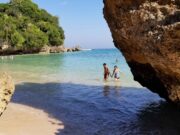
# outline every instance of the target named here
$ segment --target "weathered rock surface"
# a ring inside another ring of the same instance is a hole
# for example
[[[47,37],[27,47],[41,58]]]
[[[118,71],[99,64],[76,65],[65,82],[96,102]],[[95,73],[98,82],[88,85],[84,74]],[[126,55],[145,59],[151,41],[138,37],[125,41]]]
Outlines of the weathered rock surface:
[[[114,42],[116,47],[119,48],[125,57],[129,65],[134,76],[134,79],[139,82],[144,86],[148,88],[152,91],[158,93],[161,97],[165,98],[170,101],[180,104],[180,0],[128,0],[104,0],[105,7],[104,8],[104,16],[107,21],[113,36]]]
[[[50,46],[47,46],[43,47],[40,51],[41,54],[58,53],[71,52],[81,51],[80,47],[68,48],[63,47],[65,46],[56,46],[48,47]]]
[[[14,84],[11,78],[11,77],[6,74],[2,74],[1,76],[0,74],[0,117],[4,111],[6,108],[6,107],[10,100],[13,93],[14,93],[14,88],[15,90]]]

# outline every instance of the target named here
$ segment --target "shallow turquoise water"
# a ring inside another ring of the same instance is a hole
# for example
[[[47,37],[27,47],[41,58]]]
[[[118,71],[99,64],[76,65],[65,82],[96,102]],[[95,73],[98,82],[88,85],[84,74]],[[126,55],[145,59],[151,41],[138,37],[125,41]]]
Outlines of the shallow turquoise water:
[[[140,87],[140,85],[134,81],[131,73],[129,68],[126,63],[124,58],[121,54],[117,49],[105,49],[103,50],[99,50],[85,51],[70,53],[59,54],[41,55],[16,56],[13,60],[9,59],[3,60],[0,61],[0,71],[7,71],[14,76],[16,82],[54,82],[58,82],[67,83],[67,82],[79,84],[102,85],[104,85],[103,78],[103,69],[102,65],[104,62],[108,64],[112,71],[114,65],[118,65],[121,71],[121,78],[119,82],[115,82],[111,77],[108,82],[105,83],[108,85],[133,86]]]
[[[12,99],[12,102],[29,106],[40,109],[49,114],[49,116],[59,120],[64,125],[64,129],[59,129],[55,135],[180,135],[180,111],[176,108],[162,99],[157,95],[142,87],[134,81],[131,73],[124,59],[119,51],[115,49],[110,50],[99,50],[85,51],[73,53],[56,54],[46,55],[37,55],[17,56],[12,60],[8,59],[4,60],[0,60],[0,71],[8,71],[14,78],[17,84],[15,93]],[[107,83],[103,82],[103,69],[102,65],[105,61],[108,64],[111,70],[115,64],[119,66],[121,71],[121,78],[119,82],[115,82],[111,78]],[[118,63],[116,63],[116,59],[118,59]]]

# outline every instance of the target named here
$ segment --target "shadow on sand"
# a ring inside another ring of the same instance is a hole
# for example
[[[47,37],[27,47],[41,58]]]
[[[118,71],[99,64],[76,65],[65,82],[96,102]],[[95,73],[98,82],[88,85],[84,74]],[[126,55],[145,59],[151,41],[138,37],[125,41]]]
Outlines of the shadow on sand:
[[[13,97],[12,102],[29,106],[40,109],[49,114],[49,117],[54,118],[62,122],[64,126],[64,129],[59,129],[55,135],[122,135],[149,135],[153,134],[160,135],[167,135],[171,134],[175,135],[180,133],[180,112],[154,94],[145,89],[135,88],[112,87],[110,86],[91,86],[76,84],[71,84],[67,83],[63,84],[57,83],[48,83],[44,84],[32,83],[24,83],[16,86],[16,91]]]

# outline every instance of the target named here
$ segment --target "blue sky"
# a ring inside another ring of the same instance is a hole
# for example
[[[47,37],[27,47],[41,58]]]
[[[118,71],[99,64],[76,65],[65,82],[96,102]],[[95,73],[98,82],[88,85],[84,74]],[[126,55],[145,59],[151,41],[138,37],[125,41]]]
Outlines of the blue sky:
[[[45,9],[52,14],[58,16],[60,20],[60,24],[63,28],[65,32],[66,38],[65,42],[65,46],[70,47],[72,47],[76,45],[80,45],[83,48],[113,48],[114,46],[112,40],[111,34],[107,25],[103,17],[103,0],[50,0],[32,0],[40,6],[38,7]],[[8,2],[8,0],[0,0],[0,2]]]

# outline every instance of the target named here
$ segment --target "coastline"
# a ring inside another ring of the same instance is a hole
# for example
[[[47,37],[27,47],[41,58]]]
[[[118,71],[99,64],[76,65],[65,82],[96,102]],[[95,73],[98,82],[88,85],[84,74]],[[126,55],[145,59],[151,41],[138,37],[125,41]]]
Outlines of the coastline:
[[[64,128],[64,126],[62,122],[53,118],[51,118],[48,114],[41,110],[30,107],[26,105],[22,105],[14,103],[10,103],[7,108],[7,109],[0,119],[0,135],[24,135],[25,132],[26,134],[27,135],[52,135],[56,134],[59,130],[63,130]]]
[[[8,50],[10,49],[4,50],[0,50],[0,57],[9,56],[15,56],[28,55],[32,55],[47,54],[56,54],[60,53],[73,52],[83,51],[84,50],[79,47],[66,48],[63,46],[55,46],[51,47],[47,46],[45,46],[39,51],[30,51],[28,52],[24,51],[10,50],[12,49]]]

